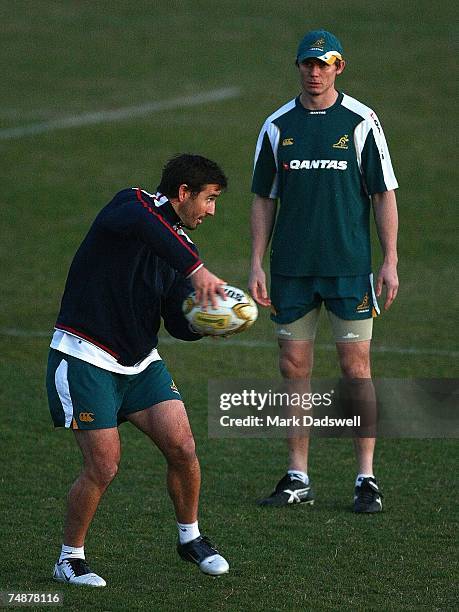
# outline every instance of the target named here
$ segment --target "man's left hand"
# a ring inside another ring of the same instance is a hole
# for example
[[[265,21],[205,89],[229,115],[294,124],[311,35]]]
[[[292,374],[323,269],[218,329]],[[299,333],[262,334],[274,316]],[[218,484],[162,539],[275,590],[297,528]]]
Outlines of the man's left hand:
[[[388,263],[385,262],[380,269],[376,284],[376,296],[380,298],[384,284],[386,287],[386,299],[384,305],[384,310],[388,310],[397,296],[399,284],[397,270],[397,265]]]

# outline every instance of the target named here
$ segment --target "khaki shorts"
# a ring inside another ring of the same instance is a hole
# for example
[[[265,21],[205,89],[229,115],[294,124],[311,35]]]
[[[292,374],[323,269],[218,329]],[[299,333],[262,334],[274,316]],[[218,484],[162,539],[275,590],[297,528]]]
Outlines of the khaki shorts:
[[[276,332],[279,339],[290,340],[314,340],[316,333],[321,305],[325,305],[332,327],[335,342],[358,342],[372,339],[373,318],[380,314],[374,290],[372,274],[346,277],[293,277],[271,274],[271,297],[273,312],[271,319],[276,323]]]
[[[339,318],[335,314],[328,310],[327,313],[330,321],[335,342],[357,342],[371,340],[372,336],[373,322],[373,318],[358,320],[344,320]],[[279,340],[295,340],[312,341],[315,339],[320,311],[320,306],[319,306],[294,322],[285,324],[276,324],[276,334]]]

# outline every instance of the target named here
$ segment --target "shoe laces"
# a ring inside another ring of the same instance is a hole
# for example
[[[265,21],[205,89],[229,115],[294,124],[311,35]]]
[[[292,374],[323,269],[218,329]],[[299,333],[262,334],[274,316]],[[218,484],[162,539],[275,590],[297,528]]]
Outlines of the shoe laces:
[[[281,492],[287,488],[292,488],[292,484],[302,485],[294,488],[306,488],[308,485],[297,479],[291,477],[288,473],[277,483],[275,490],[271,495],[275,495]]]
[[[219,554],[218,551],[211,542],[207,536],[202,536],[200,542],[200,543],[204,544],[204,546],[208,548],[210,554]]]
[[[383,496],[375,482],[369,479],[364,479],[359,487],[357,487],[358,491],[358,497],[366,503],[370,503],[377,497],[383,498]]]
[[[85,559],[77,558],[66,558],[62,561],[69,564],[71,569],[75,576],[79,576],[91,573],[91,571]]]

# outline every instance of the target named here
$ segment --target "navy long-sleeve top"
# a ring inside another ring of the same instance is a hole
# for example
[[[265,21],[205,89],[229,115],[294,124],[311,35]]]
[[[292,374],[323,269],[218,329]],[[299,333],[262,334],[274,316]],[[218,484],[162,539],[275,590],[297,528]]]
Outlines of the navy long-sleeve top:
[[[181,228],[180,220],[167,198],[159,193],[151,194],[139,188],[130,188],[121,191],[100,211],[74,257],[68,275],[59,313],[55,327],[85,339],[112,355],[121,365],[132,366],[146,357],[157,346],[157,338],[162,316],[167,332],[183,340],[196,340],[202,337],[192,332],[182,312],[183,299],[193,291],[189,277],[203,265],[196,247]]]

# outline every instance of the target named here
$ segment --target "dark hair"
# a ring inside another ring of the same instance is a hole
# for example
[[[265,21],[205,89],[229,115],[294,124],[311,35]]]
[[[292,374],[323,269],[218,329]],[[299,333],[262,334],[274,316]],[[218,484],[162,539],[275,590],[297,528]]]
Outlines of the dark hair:
[[[189,187],[192,193],[196,194],[202,191],[205,185],[210,184],[217,184],[222,189],[227,188],[227,178],[219,166],[214,162],[202,156],[193,154],[181,154],[169,159],[163,169],[161,180],[157,190],[169,198],[177,197],[180,185],[185,184]]]

